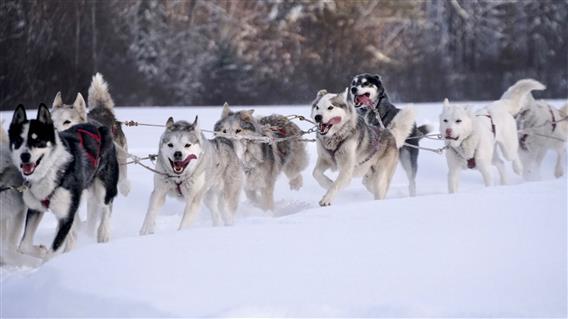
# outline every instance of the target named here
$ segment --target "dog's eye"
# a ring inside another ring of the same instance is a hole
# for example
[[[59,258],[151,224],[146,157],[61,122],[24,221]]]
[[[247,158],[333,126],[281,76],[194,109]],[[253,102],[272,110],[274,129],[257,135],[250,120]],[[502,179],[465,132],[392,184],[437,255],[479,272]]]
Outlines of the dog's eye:
[[[335,107],[331,106],[330,106],[326,109],[331,110]]]
[[[236,129],[236,131],[235,131],[237,134],[241,132],[241,129]]]
[[[317,106],[314,107],[316,108],[314,109],[319,110],[319,107]]]
[[[71,121],[67,120],[66,119],[63,123],[63,125],[67,125],[71,123]]]
[[[185,143],[185,148],[188,148],[192,145],[188,143],[186,145]]]
[[[225,135],[227,132],[227,130],[225,129],[222,131]]]
[[[458,123],[461,123],[462,121],[463,120],[459,119],[454,122]]]
[[[173,148],[174,144],[173,146],[173,143],[168,143],[167,146],[171,148]]]
[[[448,123],[448,120],[446,119],[443,120],[444,123]]]

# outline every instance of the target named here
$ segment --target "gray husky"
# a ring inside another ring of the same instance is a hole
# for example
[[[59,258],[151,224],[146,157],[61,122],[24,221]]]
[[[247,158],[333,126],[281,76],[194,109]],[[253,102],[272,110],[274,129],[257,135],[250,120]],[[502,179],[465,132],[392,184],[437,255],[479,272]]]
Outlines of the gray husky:
[[[0,230],[1,236],[0,249],[0,265],[17,265],[37,266],[42,260],[18,253],[18,247],[21,237],[26,215],[26,208],[21,193],[13,188],[23,185],[24,180],[19,171],[13,164],[10,155],[9,146],[9,142],[7,134],[2,128],[0,131],[0,212]]]
[[[278,175],[283,171],[289,180],[290,189],[299,190],[303,184],[301,172],[308,166],[308,158],[305,143],[295,139],[291,139],[272,144],[243,139],[234,140],[235,150],[246,178],[244,187],[247,198],[265,210],[274,210],[274,188]],[[272,115],[255,119],[253,115],[254,110],[234,112],[233,113],[225,103],[221,118],[213,127],[216,132],[238,136],[267,136],[279,138],[299,135],[301,131],[299,127],[282,115]]]
[[[198,118],[192,123],[181,121],[176,122],[170,117],[166,124],[166,129],[160,139],[159,150],[156,166],[157,172],[154,177],[154,189],[151,195],[148,210],[140,234],[145,235],[153,233],[155,226],[155,220],[159,210],[163,205],[167,195],[183,200],[186,204],[182,220],[179,226],[179,230],[188,228],[194,219],[203,200],[211,212],[214,225],[221,225],[221,218],[225,225],[231,225],[238,205],[241,186],[242,174],[239,168],[239,162],[230,142],[223,138],[206,139],[201,132],[197,122]]]
[[[60,131],[66,130],[72,126],[81,123],[90,123],[97,126],[104,126],[111,130],[119,163],[125,163],[128,158],[128,149],[126,137],[122,129],[122,125],[118,122],[114,114],[114,102],[109,92],[108,84],[100,73],[96,73],[93,77],[88,92],[88,111],[81,93],[78,93],[74,103],[70,105],[64,104],[61,96],[61,92],[58,92],[53,102],[52,108],[51,112],[55,127]],[[125,196],[130,192],[130,184],[127,178],[127,165],[120,165],[119,170],[119,181],[118,188],[121,194]]]
[[[24,234],[20,248],[22,252],[40,258],[48,258],[65,246],[65,250],[70,250],[74,242],[72,227],[77,218],[77,212],[83,192],[87,190],[91,197],[96,199],[96,205],[102,212],[102,220],[98,230],[98,241],[107,241],[110,235],[110,206],[117,193],[118,165],[110,131],[104,127],[97,127],[88,123],[76,125],[62,132],[58,132],[54,127],[50,112],[44,104],[40,104],[36,120],[28,120],[23,105],[19,105],[15,110],[9,130],[9,138],[12,162],[19,170],[25,181],[26,189],[23,193],[23,199],[27,209],[27,214]],[[58,228],[50,250],[40,246],[33,246],[33,238],[44,212],[49,210],[53,212],[58,221]]]
[[[354,176],[363,176],[363,183],[376,199],[384,199],[395,171],[400,147],[412,129],[415,115],[412,109],[403,109],[394,117],[387,128],[382,129],[377,126],[368,124],[363,117],[359,116],[352,104],[346,102],[346,94],[333,94],[321,89],[312,104],[311,116],[318,125],[317,142],[317,148],[318,158],[313,173],[315,180],[328,191],[318,203],[322,206],[329,206],[334,199],[338,191],[347,186]],[[333,181],[323,173],[329,169],[339,171],[337,179]]]

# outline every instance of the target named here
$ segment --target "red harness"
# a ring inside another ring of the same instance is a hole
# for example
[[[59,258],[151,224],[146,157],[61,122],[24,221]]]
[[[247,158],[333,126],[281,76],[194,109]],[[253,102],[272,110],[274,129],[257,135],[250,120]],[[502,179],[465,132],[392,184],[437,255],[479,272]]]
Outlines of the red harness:
[[[95,133],[82,129],[77,129],[77,135],[79,139],[80,144],[86,152],[88,159],[93,167],[95,168],[98,166],[99,162],[100,151],[101,143],[101,138],[100,133],[95,134]],[[90,153],[85,147],[84,142],[83,134],[85,134],[96,141],[98,146],[97,149],[97,154]]]
[[[91,165],[95,168],[99,165],[101,142],[101,138],[100,133],[95,133],[79,128],[76,132],[81,146],[85,151],[87,158]],[[85,145],[83,134],[84,134],[93,139],[97,144],[97,150],[96,154],[89,152]],[[52,196],[55,190],[44,199],[40,201],[44,208],[48,209],[50,205],[50,201]]]

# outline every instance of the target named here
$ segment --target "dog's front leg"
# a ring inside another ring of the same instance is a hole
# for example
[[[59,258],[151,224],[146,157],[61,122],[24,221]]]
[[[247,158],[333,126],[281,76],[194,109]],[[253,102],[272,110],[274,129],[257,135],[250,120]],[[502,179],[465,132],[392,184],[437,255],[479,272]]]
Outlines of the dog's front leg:
[[[330,166],[327,161],[323,159],[319,156],[315,167],[313,171],[313,176],[321,187],[325,189],[330,189],[333,184],[333,181],[323,173],[330,167]]]
[[[139,233],[141,235],[146,235],[154,233],[155,224],[155,220],[158,213],[160,209],[165,203],[166,193],[162,191],[158,191],[156,187],[152,192],[150,197],[148,210],[142,227]]]
[[[178,230],[183,230],[189,228],[196,216],[201,202],[202,202],[204,195],[204,191],[199,192],[189,196],[187,201],[182,220],[179,226]]]
[[[28,209],[26,219],[24,233],[22,240],[19,247],[19,251],[25,254],[31,255],[38,258],[44,258],[47,254],[47,249],[44,245],[36,246],[33,245],[33,238],[35,234],[43,216],[44,212],[36,211],[38,210]]]
[[[345,146],[340,155],[341,157],[338,161],[339,170],[339,174],[337,178],[320,201],[320,206],[327,206],[331,205],[331,201],[335,198],[337,192],[349,184],[353,176],[355,161],[355,143],[351,143]]]

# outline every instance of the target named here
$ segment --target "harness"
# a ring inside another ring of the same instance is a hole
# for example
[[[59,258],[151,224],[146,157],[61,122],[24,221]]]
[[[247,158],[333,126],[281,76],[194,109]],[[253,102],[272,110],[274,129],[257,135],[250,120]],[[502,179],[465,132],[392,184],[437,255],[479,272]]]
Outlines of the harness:
[[[555,130],[557,125],[554,113],[551,107],[549,106],[551,105],[548,105],[550,115],[551,115],[552,120],[551,124],[552,126],[552,132],[556,131]]]
[[[100,158],[101,144],[101,136],[98,131],[95,133],[79,127],[76,131],[79,142],[82,148],[84,149],[88,159],[94,169],[98,166]],[[85,144],[85,135],[95,141],[97,145],[96,151],[89,150],[89,149]]]
[[[489,118],[490,119],[492,132],[495,138],[496,134],[496,127],[493,120],[492,116],[489,114],[485,114],[487,115],[477,115],[480,116],[484,116]]]

